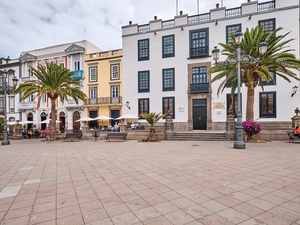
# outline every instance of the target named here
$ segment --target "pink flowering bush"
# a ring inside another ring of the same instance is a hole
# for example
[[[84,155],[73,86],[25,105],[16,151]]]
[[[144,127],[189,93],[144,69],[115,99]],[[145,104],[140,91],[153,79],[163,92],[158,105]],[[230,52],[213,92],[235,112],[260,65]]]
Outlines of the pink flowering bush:
[[[42,134],[47,135],[51,135],[52,131],[51,133],[51,130],[47,129],[43,131]]]
[[[251,136],[256,135],[260,133],[261,129],[261,124],[251,121],[244,121],[242,124],[243,130],[247,135],[249,137],[253,137]]]

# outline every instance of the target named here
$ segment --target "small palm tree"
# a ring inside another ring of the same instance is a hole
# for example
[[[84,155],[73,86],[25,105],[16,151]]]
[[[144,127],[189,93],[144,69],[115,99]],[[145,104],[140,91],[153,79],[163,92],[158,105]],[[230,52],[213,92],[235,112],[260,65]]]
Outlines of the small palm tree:
[[[150,131],[149,135],[147,139],[147,142],[150,138],[150,141],[153,141],[155,132],[155,128],[154,127],[155,123],[157,123],[160,119],[165,117],[165,114],[159,113],[161,112],[157,113],[152,112],[150,113],[142,113],[140,116],[146,120],[150,125]]]
[[[82,91],[74,86],[80,86],[80,82],[73,79],[72,77],[75,73],[64,67],[53,62],[46,62],[46,66],[39,65],[37,69],[30,67],[31,73],[39,79],[35,80],[30,80],[26,81],[20,85],[15,91],[15,93],[23,93],[21,100],[23,100],[32,95],[35,95],[35,98],[39,97],[46,94],[46,97],[50,99],[51,103],[51,129],[54,140],[56,137],[56,101],[59,97],[63,103],[68,97],[72,97],[77,105],[80,100],[84,101],[86,96]]]
[[[268,43],[268,49],[261,61],[256,61],[241,62],[241,84],[244,84],[247,88],[247,95],[246,118],[247,121],[254,121],[254,91],[256,86],[260,85],[263,91],[263,81],[274,81],[272,74],[273,73],[287,81],[291,82],[290,78],[300,80],[295,72],[296,71],[300,71],[300,62],[292,52],[294,50],[289,48],[288,44],[295,39],[287,39],[288,33],[284,34],[280,34],[283,28],[278,28],[271,32],[265,31],[263,26],[257,27],[250,29],[247,28],[244,34],[244,38],[240,45],[241,50],[243,54],[256,58],[260,56],[258,45],[264,41]],[[218,95],[225,89],[228,84],[232,85],[231,93],[232,97],[237,87],[237,68],[236,64],[227,63],[223,64],[218,64],[211,67],[208,73],[219,73],[212,79],[211,83],[218,80],[223,79],[217,91]],[[218,43],[223,47],[222,54],[230,58],[236,58],[236,50],[238,46],[236,42],[233,34],[231,34],[232,42],[224,43]]]

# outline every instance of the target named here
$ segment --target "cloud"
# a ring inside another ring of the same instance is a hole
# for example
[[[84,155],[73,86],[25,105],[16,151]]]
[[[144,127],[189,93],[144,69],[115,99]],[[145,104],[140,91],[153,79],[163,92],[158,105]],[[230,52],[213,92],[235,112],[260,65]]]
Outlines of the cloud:
[[[176,14],[176,0],[29,0],[27,1],[19,0],[0,2],[0,17],[1,25],[0,57],[6,57],[17,58],[22,52],[60,44],[73,42],[83,40],[89,41],[104,50],[108,50],[122,48],[121,27],[128,24],[130,20],[134,23],[142,24],[146,24],[156,16],[160,19],[165,20],[173,19]],[[182,10],[184,14],[193,15],[197,14],[197,0],[178,0],[178,11]],[[222,1],[216,0],[199,0],[200,6],[200,13],[204,13],[209,12],[209,9],[215,8],[215,4]],[[224,5],[228,3],[227,8],[236,7],[247,0],[224,0]]]

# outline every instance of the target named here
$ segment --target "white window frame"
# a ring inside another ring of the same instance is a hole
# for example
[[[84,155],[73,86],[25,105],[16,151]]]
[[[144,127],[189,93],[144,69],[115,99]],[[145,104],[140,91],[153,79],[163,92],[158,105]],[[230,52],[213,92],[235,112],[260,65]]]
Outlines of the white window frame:
[[[0,109],[4,109],[4,97],[0,97]]]
[[[15,112],[15,98],[13,97],[9,97],[9,112],[12,112],[10,113]]]
[[[113,97],[119,97],[119,86],[112,86],[111,89],[111,97],[115,98]]]
[[[90,88],[90,99],[96,99],[97,97],[97,88]]]
[[[90,77],[90,82],[93,82],[97,81],[97,67],[90,67],[89,70],[89,76],[90,74],[89,79]]]
[[[119,68],[119,64],[112,64],[111,67],[111,80],[119,79],[119,70],[120,72]]]

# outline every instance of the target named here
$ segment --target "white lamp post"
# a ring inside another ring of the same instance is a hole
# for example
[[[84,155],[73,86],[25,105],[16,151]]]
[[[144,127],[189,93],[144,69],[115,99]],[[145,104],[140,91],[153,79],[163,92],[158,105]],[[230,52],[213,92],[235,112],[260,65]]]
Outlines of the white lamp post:
[[[14,91],[16,86],[17,86],[18,80],[15,76],[12,80],[13,82],[13,86],[9,86],[9,84],[7,80],[8,78],[8,74],[5,69],[4,71],[0,71],[2,74],[3,80],[2,84],[2,88],[0,90],[2,90],[4,94],[4,117],[3,134],[3,139],[1,143],[3,145],[9,145],[10,143],[9,139],[8,141],[7,123],[7,102],[6,97],[7,99],[7,93],[10,93]]]
[[[238,31],[235,35],[235,41],[237,45],[237,47],[236,51],[237,55],[236,58],[229,58],[224,62],[218,62],[220,50],[216,47],[212,50],[212,54],[214,61],[215,59],[216,64],[221,63],[237,63],[237,76],[238,98],[238,107],[237,114],[236,133],[236,139],[234,143],[234,148],[239,149],[245,149],[245,143],[243,140],[243,132],[242,121],[241,100],[241,88],[240,90],[241,82],[241,73],[240,69],[241,57],[241,50],[240,45],[242,41],[243,37],[243,33]],[[266,53],[268,44],[265,42],[261,42],[259,46],[259,50],[260,54],[264,55]],[[254,59],[253,57],[249,56],[244,56],[243,54],[243,61],[247,61],[250,59],[254,61],[259,61],[259,59]]]

